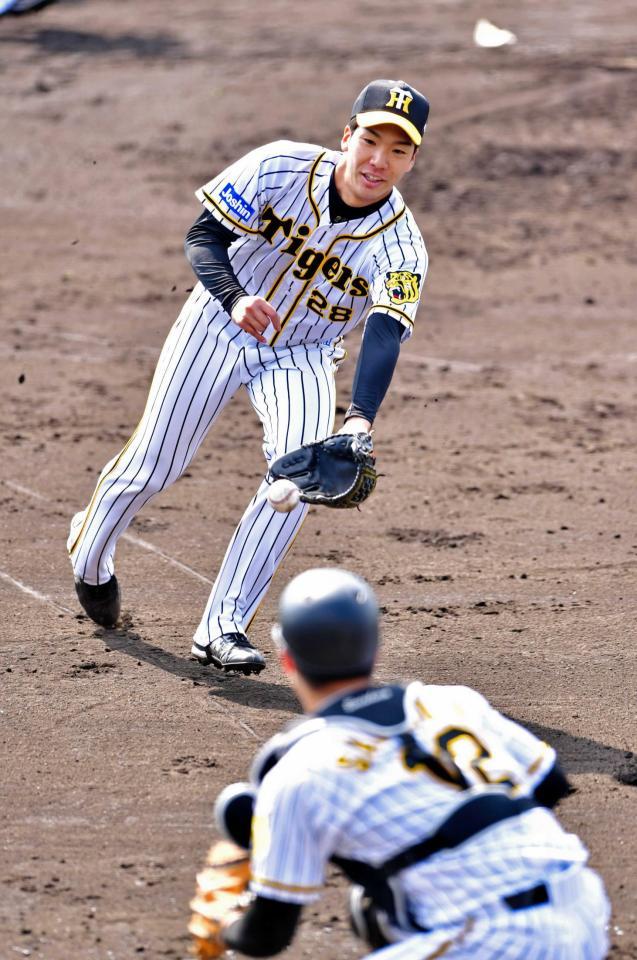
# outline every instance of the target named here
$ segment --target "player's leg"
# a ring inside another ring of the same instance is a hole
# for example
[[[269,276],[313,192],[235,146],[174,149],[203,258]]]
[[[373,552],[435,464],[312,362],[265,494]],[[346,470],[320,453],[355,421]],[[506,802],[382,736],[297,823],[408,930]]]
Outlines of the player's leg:
[[[542,940],[553,949],[554,953],[547,952],[547,956],[567,960],[602,960],[608,953],[608,926],[610,919],[610,905],[601,878],[589,868],[576,865],[550,875],[546,884],[549,892],[550,910],[542,923],[541,911],[525,911],[525,920],[536,925],[536,940]]]
[[[527,906],[512,905],[503,900],[475,907],[467,917],[449,925],[412,936],[368,954],[368,960],[423,960],[444,955],[445,960],[474,960],[495,956],[500,960],[603,960],[608,950],[607,927],[611,910],[602,882],[592,870],[575,865],[566,870],[551,874],[546,880],[547,900],[540,903],[532,903]]]
[[[459,923],[445,928],[411,936],[402,934],[404,938],[399,941],[366,954],[366,960],[428,960],[428,958],[443,957],[453,960],[481,960],[495,955],[490,952],[481,952],[485,945],[472,954],[463,950],[462,943],[465,930],[465,923]]]
[[[244,336],[219,309],[202,288],[195,288],[170,333],[162,350],[141,421],[123,450],[104,468],[88,507],[74,518],[68,546],[75,575],[82,585],[108,585],[113,579],[113,559],[117,540],[136,514],[154,495],[177,479],[189,463],[210,426],[240,383],[240,349],[235,341]]]
[[[229,544],[201,622],[194,637],[193,654],[203,660],[206,651],[226,642],[222,638],[244,635],[264,596],[274,574],[293,542],[307,514],[308,505],[302,502],[289,513],[277,513],[266,500],[270,482],[266,476],[245,512]],[[247,351],[246,360],[252,374],[248,387],[251,400],[262,422],[264,431],[264,451],[268,464],[284,453],[329,434],[333,428],[335,404],[334,357],[333,350],[311,345],[301,348],[274,352],[264,348]],[[213,660],[216,666],[226,666],[221,656],[221,664]]]

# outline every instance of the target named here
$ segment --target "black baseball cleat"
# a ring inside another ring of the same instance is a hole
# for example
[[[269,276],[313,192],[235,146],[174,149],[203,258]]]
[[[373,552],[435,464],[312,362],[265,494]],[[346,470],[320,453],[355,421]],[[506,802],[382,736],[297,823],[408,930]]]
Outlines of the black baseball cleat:
[[[240,672],[247,675],[254,673],[259,674],[265,667],[265,660],[259,651],[251,644],[246,636],[239,632],[222,634],[205,647],[194,641],[190,653],[203,665],[212,665],[222,670]]]
[[[80,604],[91,619],[102,627],[111,627],[115,626],[120,615],[121,598],[118,582],[114,575],[105,584],[93,585],[87,583],[77,576],[75,580],[75,587]]]

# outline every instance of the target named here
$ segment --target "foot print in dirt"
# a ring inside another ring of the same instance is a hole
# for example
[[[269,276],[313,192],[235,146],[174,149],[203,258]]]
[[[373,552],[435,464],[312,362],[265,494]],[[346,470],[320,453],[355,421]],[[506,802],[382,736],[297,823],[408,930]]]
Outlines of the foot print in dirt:
[[[466,534],[454,534],[441,530],[423,530],[416,528],[390,528],[387,532],[387,536],[400,542],[416,543],[437,548],[455,548],[463,546],[467,543],[482,540],[484,535],[478,532],[473,532]]]
[[[213,768],[217,766],[217,761],[207,757],[198,758],[192,755],[174,758],[171,762],[171,769],[164,768],[162,772],[172,775],[181,774],[187,774],[197,770],[205,770]]]
[[[77,664],[73,664],[66,675],[74,678],[83,677],[94,674],[106,673],[117,668],[115,664],[107,662],[100,662],[93,660],[87,660]]]

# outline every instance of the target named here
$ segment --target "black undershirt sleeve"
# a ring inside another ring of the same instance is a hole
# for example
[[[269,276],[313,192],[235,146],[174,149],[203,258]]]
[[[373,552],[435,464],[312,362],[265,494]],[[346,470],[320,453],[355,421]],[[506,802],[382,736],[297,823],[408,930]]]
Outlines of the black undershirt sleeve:
[[[353,383],[352,402],[346,413],[345,419],[354,416],[361,416],[373,423],[391,381],[399,355],[403,328],[400,322],[387,314],[378,311],[371,314],[367,320],[363,336]]]
[[[228,248],[237,238],[235,234],[214,218],[208,211],[204,211],[197,219],[186,235],[184,247],[186,255],[197,277],[221,304],[225,311],[229,314],[238,300],[247,295],[234,273],[228,255]]]
[[[570,793],[572,788],[567,778],[556,760],[554,764],[543,779],[536,787],[534,791],[534,797],[538,804],[545,807],[550,808],[554,807],[558,801]]]
[[[258,895],[248,908],[243,916],[223,931],[223,939],[228,948],[255,957],[267,957],[279,953],[291,943],[302,909],[301,905],[279,901]]]

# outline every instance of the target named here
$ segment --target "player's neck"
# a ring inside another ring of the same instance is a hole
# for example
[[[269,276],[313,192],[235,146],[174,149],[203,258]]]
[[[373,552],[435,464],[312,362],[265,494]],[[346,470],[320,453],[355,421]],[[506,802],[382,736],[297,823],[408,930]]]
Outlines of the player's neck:
[[[382,207],[390,196],[391,192],[376,202],[362,206],[350,203],[343,196],[345,189],[343,179],[342,170],[337,166],[330,179],[329,190],[330,220],[335,223],[344,220],[359,219],[364,218]]]
[[[370,677],[366,676],[328,682],[318,687],[310,685],[300,674],[296,673],[294,679],[295,690],[305,714],[310,714],[316,712],[329,700],[366,687],[370,685]]]

